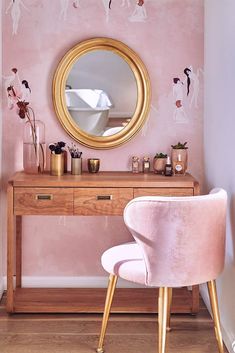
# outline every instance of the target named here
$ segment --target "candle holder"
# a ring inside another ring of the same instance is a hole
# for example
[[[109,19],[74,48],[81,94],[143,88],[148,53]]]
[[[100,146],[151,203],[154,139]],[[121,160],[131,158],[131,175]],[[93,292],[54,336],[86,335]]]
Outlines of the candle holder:
[[[100,159],[94,158],[90,158],[90,160],[89,158],[87,162],[88,164],[88,169],[89,173],[97,173],[99,171],[100,163]]]

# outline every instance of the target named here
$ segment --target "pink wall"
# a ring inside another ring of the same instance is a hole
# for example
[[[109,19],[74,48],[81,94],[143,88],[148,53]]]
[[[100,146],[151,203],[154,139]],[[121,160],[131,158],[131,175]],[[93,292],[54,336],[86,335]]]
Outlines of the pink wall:
[[[101,170],[128,170],[130,166],[130,156],[135,155],[153,157],[157,151],[170,151],[170,145],[179,141],[188,141],[190,162],[189,167],[190,172],[202,181],[203,166],[202,149],[203,74],[197,70],[203,68],[203,0],[172,0],[146,1],[147,18],[142,22],[131,22],[130,18],[134,10],[136,0],[130,0],[130,6],[121,7],[121,0],[113,0],[108,23],[105,15],[104,0],[80,0],[80,7],[74,8],[72,0],[68,2],[67,16],[65,20],[60,19],[61,5],[62,1],[23,0],[27,10],[21,6],[17,34],[12,35],[13,23],[11,14],[12,8],[5,14],[7,6],[13,1],[3,0],[3,75],[9,76],[11,68],[17,67],[21,78],[29,81],[32,91],[31,102],[37,117],[46,124],[46,142],[62,140],[71,141],[70,137],[64,132],[57,119],[53,110],[51,95],[52,77],[58,62],[68,49],[84,39],[100,36],[107,36],[123,41],[138,53],[146,65],[150,75],[152,86],[152,105],[148,121],[143,130],[132,141],[118,148],[107,151],[95,151],[81,146],[84,158],[95,156],[102,159]],[[130,239],[120,217],[88,217],[84,218],[66,217],[35,217],[24,220],[24,254],[23,258],[25,275],[99,275],[103,273],[99,263],[100,253],[109,246]],[[5,182],[16,171],[22,169],[22,123],[13,111],[8,110],[6,100],[4,95],[3,148],[3,169]],[[195,100],[190,107],[190,100],[193,92],[186,98],[186,83],[184,87],[184,108],[186,116],[185,121],[180,123],[174,120],[175,107],[172,92],[172,79],[177,76],[183,81],[186,77],[183,72],[184,68],[192,66],[195,76],[198,72],[199,85],[198,107],[195,107]]]

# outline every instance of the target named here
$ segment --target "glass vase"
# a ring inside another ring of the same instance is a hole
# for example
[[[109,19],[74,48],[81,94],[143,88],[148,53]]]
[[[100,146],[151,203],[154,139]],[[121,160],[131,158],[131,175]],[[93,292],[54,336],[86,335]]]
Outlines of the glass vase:
[[[32,174],[43,173],[45,166],[45,126],[43,122],[39,120],[30,120],[25,123],[24,131],[23,148],[23,165],[25,173]]]

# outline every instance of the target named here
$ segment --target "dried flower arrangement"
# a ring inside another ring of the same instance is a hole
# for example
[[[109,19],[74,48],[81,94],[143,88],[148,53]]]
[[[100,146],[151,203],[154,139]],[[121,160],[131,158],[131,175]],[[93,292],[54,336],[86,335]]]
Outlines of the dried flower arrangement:
[[[64,143],[66,142],[60,141],[56,143],[53,143],[49,144],[49,148],[51,152],[51,153],[58,154],[63,154],[61,153],[65,152],[64,148],[66,144]]]
[[[44,168],[45,160],[43,145],[39,142],[36,129],[36,119],[35,114],[33,108],[29,104],[29,97],[31,93],[31,90],[29,86],[28,81],[24,80],[20,82],[21,86],[21,90],[17,90],[12,84],[17,76],[19,82],[18,71],[16,67],[11,70],[13,75],[6,78],[9,80],[9,86],[6,87],[8,103],[8,106],[11,110],[15,108],[17,115],[22,119],[26,119],[30,126],[32,141],[35,157],[35,162],[37,166],[37,172],[39,173],[43,172]],[[42,163],[40,165],[40,155],[42,159]]]

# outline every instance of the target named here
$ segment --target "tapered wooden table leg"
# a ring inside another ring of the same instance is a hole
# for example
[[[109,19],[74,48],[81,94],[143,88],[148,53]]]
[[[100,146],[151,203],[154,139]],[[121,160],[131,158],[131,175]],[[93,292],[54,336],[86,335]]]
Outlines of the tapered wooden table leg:
[[[22,286],[22,216],[16,216],[16,287],[19,288]]]
[[[7,310],[9,313],[13,312],[14,307],[13,302],[14,304],[14,282],[13,284],[14,276],[14,224],[13,203],[13,188],[12,183],[8,183],[7,196],[8,207],[7,220],[7,302],[6,306]]]

